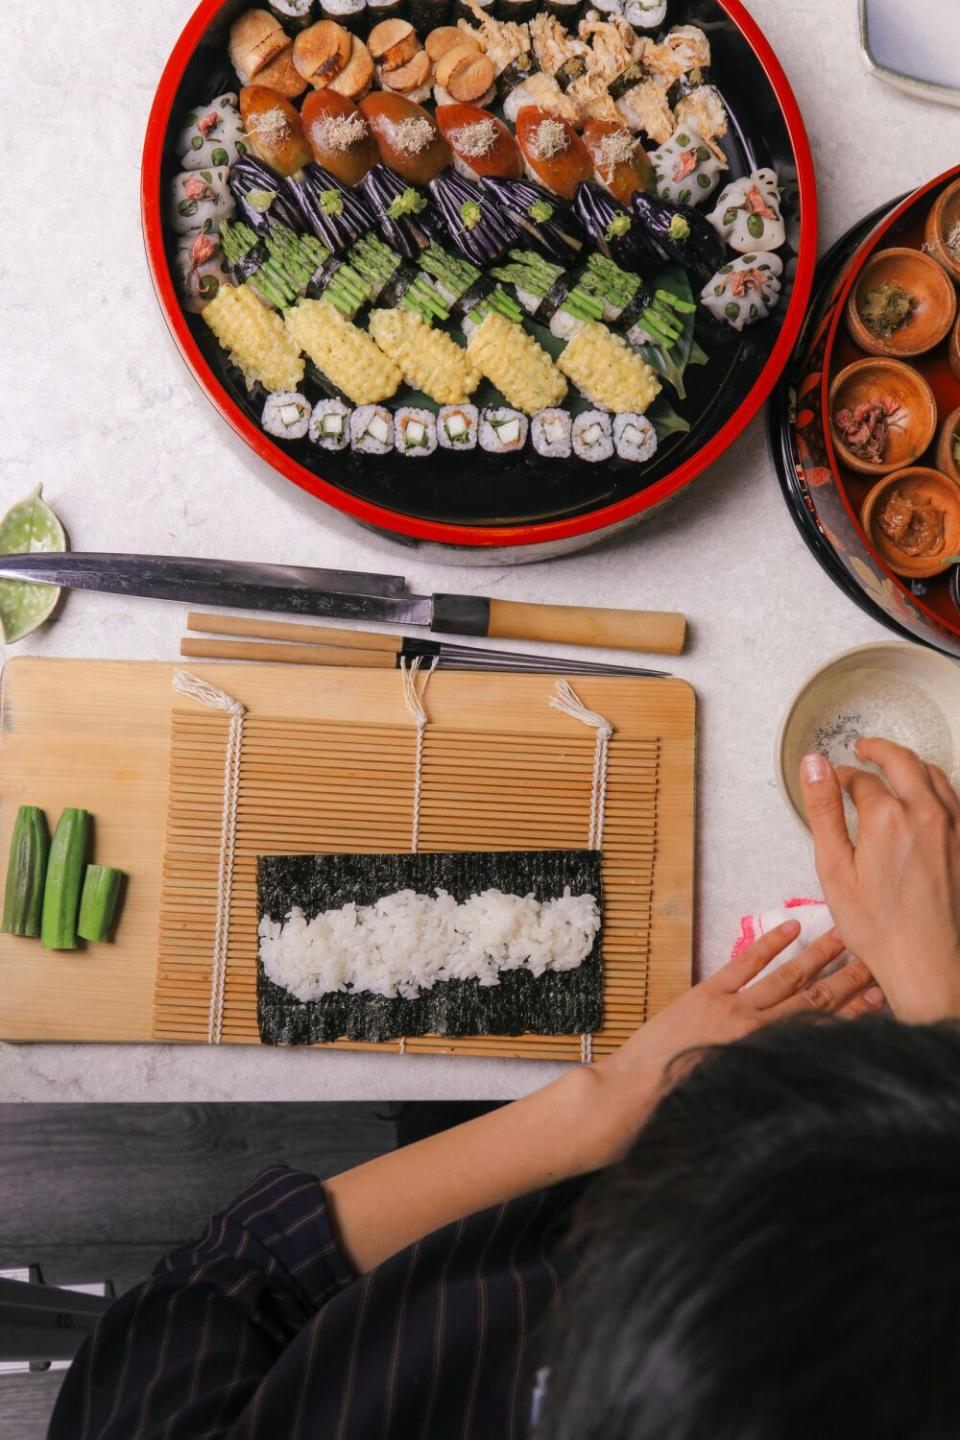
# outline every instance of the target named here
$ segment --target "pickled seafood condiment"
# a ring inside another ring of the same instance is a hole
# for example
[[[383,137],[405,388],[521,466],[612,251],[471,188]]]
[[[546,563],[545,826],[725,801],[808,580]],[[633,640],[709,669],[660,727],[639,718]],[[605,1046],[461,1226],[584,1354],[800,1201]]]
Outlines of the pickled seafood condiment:
[[[886,453],[890,428],[902,428],[907,415],[898,399],[891,395],[883,395],[861,402],[854,406],[841,408],[833,415],[833,424],[840,438],[850,452],[858,458],[876,464],[882,463]]]

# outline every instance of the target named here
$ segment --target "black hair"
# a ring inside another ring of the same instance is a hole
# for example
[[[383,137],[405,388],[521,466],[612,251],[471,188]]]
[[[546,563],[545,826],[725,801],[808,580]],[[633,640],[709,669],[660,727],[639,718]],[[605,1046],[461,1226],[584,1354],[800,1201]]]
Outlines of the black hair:
[[[547,1440],[935,1440],[960,1437],[960,1027],[950,1024],[910,1027],[879,1017],[855,1022],[803,1019],[768,1027],[682,1068],[626,1159],[597,1180],[585,1199],[574,1238],[581,1260],[566,1290],[551,1350],[547,1392],[537,1436]]]

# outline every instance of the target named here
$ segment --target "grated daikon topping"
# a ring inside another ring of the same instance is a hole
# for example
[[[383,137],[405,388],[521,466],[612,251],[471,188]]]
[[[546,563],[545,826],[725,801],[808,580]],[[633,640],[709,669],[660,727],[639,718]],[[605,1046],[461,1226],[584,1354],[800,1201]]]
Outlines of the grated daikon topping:
[[[435,134],[432,122],[428,118],[412,117],[396,122],[388,122],[391,141],[396,148],[411,154],[417,154],[433,142]]]
[[[464,156],[478,158],[484,156],[492,149],[498,139],[498,128],[495,120],[491,118],[469,124],[453,132],[451,138],[457,150]]]
[[[609,175],[619,164],[628,163],[633,159],[637,141],[627,130],[619,130],[603,136],[597,147],[599,162],[598,168]]]
[[[361,113],[358,111],[349,115],[330,115],[314,122],[311,128],[311,135],[317,147],[330,151],[343,151],[364,140],[369,133],[366,121]]]
[[[568,147],[569,141],[566,128],[562,122],[554,119],[546,119],[536,126],[531,135],[530,147],[537,158],[544,160],[551,158]]]
[[[289,121],[283,111],[277,107],[249,117],[246,123],[246,133],[255,134],[268,143],[277,144],[283,141],[288,136],[290,129]]]

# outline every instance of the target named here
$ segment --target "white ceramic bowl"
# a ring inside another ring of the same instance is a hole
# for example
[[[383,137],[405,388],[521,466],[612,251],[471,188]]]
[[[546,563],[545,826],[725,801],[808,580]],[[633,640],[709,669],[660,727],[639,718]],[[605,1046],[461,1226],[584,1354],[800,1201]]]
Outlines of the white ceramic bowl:
[[[960,765],[960,664],[928,648],[901,642],[880,642],[855,647],[836,656],[812,674],[792,698],[781,723],[776,743],[775,766],[779,787],[786,803],[800,824],[809,829],[800,789],[799,765],[805,751],[809,727],[806,718],[817,695],[842,676],[858,670],[885,671],[898,681],[914,684],[940,706],[952,735],[955,760]]]

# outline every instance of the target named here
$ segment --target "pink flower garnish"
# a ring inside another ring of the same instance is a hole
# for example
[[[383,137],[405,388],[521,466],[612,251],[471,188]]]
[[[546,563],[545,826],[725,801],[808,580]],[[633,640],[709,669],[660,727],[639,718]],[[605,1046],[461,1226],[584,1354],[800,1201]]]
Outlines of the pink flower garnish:
[[[763,291],[764,275],[756,268],[735,271],[731,276],[729,286],[731,294],[741,298],[747,295],[752,291],[759,293]]]
[[[749,213],[770,220],[776,220],[776,213],[767,202],[757,186],[753,185],[747,193],[746,200],[746,208]]]
[[[216,242],[208,235],[199,235],[193,243],[190,252],[190,258],[193,265],[201,265],[211,258],[216,252]]]
[[[697,163],[697,156],[695,147],[682,152],[678,155],[673,177],[674,182],[680,182],[696,169]]]
[[[198,200],[204,198],[211,193],[207,183],[201,178],[197,176],[192,176],[184,182],[184,194],[189,199]]]
[[[204,137],[208,136],[217,126],[220,122],[220,114],[216,111],[212,111],[200,118],[197,123],[197,128]]]

